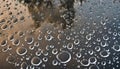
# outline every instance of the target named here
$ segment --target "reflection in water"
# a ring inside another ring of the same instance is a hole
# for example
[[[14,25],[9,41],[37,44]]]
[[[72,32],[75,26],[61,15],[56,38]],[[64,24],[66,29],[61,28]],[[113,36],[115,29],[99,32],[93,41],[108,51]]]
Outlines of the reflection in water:
[[[73,24],[74,22],[75,15],[74,4],[75,0],[20,0],[20,2],[22,2],[29,7],[28,8],[28,9],[30,13],[31,13],[33,17],[32,17],[35,23],[36,24],[34,24],[36,28],[40,27],[41,23],[45,22],[46,20],[48,24],[49,23],[53,23],[53,24],[58,26],[61,25],[63,29],[70,28],[75,24]],[[77,2],[81,2],[82,5],[82,1],[84,0],[80,0]]]

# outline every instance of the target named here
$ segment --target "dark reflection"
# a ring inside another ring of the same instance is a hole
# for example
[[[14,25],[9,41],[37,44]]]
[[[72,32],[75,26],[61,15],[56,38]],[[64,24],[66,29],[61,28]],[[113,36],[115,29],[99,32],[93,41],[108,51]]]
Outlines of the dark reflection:
[[[73,20],[75,16],[74,4],[75,0],[20,0],[20,2],[24,2],[24,5],[27,5],[28,7],[29,12],[32,14],[32,17],[34,21],[34,25],[36,29],[37,28],[40,27],[41,23],[45,22],[52,23],[53,23],[53,25],[57,26],[61,26],[63,29],[70,28],[75,24],[73,24],[74,22]],[[55,1],[59,1],[60,5],[58,6],[55,5]],[[83,0],[80,0],[78,1],[82,3]]]

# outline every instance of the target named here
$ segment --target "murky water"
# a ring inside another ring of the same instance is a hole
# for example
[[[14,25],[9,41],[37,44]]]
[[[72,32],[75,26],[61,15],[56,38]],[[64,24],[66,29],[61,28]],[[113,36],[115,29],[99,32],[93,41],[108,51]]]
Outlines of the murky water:
[[[0,0],[0,69],[74,69],[72,68],[79,69],[119,69],[120,67],[120,14],[120,4],[119,0],[47,0],[49,1],[41,0]]]

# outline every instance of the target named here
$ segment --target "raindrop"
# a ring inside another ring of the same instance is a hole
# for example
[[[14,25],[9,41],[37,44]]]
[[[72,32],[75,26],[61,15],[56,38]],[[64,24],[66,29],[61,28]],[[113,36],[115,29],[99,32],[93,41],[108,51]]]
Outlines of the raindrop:
[[[62,63],[66,63],[70,61],[71,59],[71,54],[67,51],[62,51],[58,54],[57,54],[56,58]]]
[[[26,62],[22,62],[20,66],[20,69],[28,69],[28,64]]]
[[[80,57],[82,56],[80,52],[78,52],[77,54],[76,52],[76,57],[78,58],[82,58]]]
[[[95,51],[99,52],[101,49],[101,47],[100,46],[96,46],[95,49]]]
[[[90,64],[90,63],[87,59],[83,59],[82,61],[81,59],[81,65],[84,66],[89,66]]]
[[[37,50],[35,54],[37,55],[35,56],[40,56],[42,52],[40,51],[42,50],[38,50],[38,52]]]
[[[117,52],[119,52],[120,50],[120,45],[113,45],[112,49]]]
[[[19,39],[15,39],[12,43],[13,45],[18,46],[20,44],[20,40]]]
[[[30,50],[34,50],[36,48],[32,45],[30,45],[29,48]]]
[[[89,61],[91,64],[96,64],[97,60],[96,57],[91,57],[90,56]]]
[[[102,65],[106,66],[104,65],[106,65],[106,61],[102,61],[101,64]]]
[[[15,57],[11,55],[7,57],[6,60],[8,63],[14,63],[15,61]]]
[[[1,42],[1,46],[6,46],[7,44],[7,40],[2,40]]]
[[[109,40],[109,39],[108,35],[104,35],[103,38],[105,40]]]
[[[53,49],[52,52],[52,54],[56,55],[58,52],[58,50],[57,49]]]
[[[31,64],[34,66],[39,66],[42,62],[42,61],[38,56],[37,58],[36,56],[31,59]]]
[[[67,45],[67,49],[73,49],[73,43],[68,43]]]
[[[47,56],[46,58],[45,56],[43,59],[44,62],[47,62],[48,60]]]
[[[27,49],[24,47],[19,47],[16,49],[16,53],[21,56],[25,55],[27,53]]]
[[[19,31],[18,34],[20,37],[23,37],[24,33],[25,32]]]
[[[75,39],[74,42],[75,45],[77,45],[81,42],[80,41],[79,39]]]
[[[14,39],[14,35],[13,34],[8,36],[8,40],[13,41]]]
[[[9,27],[5,24],[3,24],[1,27],[2,30],[5,30]]]
[[[32,44],[34,40],[34,38],[32,37],[25,37],[25,42],[26,40],[27,44]]]
[[[88,68],[91,69],[99,69],[99,66],[97,65],[92,65]]]
[[[100,52],[100,56],[106,58],[104,57],[108,57],[110,54],[110,52],[106,50],[104,50]]]
[[[53,66],[54,66],[58,65],[58,61],[57,60],[53,60],[52,62]]]
[[[45,38],[47,41],[51,41],[53,38],[53,36],[52,35],[49,35],[45,36]]]
[[[92,36],[91,38],[91,34],[87,34],[89,35],[86,35],[86,39],[89,40],[91,40]]]

